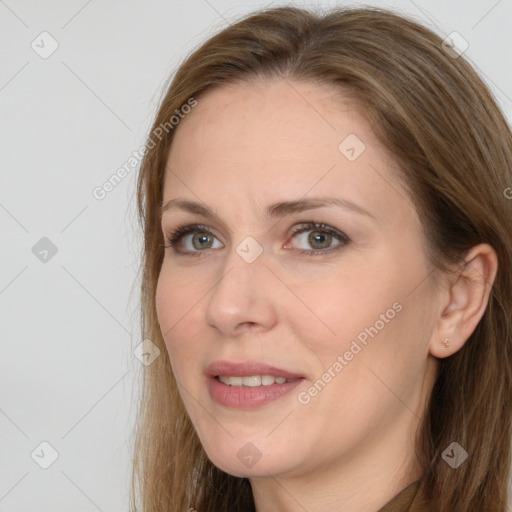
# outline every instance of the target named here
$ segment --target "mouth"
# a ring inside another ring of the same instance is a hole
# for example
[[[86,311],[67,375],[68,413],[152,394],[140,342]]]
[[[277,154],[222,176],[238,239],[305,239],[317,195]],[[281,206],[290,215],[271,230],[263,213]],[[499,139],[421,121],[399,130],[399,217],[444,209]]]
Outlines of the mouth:
[[[218,361],[207,367],[208,384],[209,392],[212,399],[219,404],[229,408],[257,408],[280,399],[305,380],[303,376],[293,372],[262,363],[252,362],[237,363],[226,361]]]
[[[229,386],[240,387],[251,387],[270,386],[274,384],[284,384],[289,382],[293,382],[301,378],[288,379],[284,377],[276,377],[272,375],[236,376],[219,375],[214,377],[224,384]]]

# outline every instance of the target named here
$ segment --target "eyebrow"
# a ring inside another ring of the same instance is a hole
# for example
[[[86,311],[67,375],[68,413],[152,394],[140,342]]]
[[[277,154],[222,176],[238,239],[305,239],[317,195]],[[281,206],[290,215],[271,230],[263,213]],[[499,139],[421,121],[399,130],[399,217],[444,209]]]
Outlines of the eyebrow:
[[[289,215],[327,206],[336,206],[346,210],[370,217],[375,219],[375,217],[365,209],[359,205],[345,199],[332,197],[319,197],[313,198],[303,199],[273,203],[266,208],[265,213],[268,218],[280,218]],[[211,209],[205,205],[197,202],[179,198],[168,200],[161,208],[161,215],[172,209],[179,209],[211,219],[218,219],[218,215]]]

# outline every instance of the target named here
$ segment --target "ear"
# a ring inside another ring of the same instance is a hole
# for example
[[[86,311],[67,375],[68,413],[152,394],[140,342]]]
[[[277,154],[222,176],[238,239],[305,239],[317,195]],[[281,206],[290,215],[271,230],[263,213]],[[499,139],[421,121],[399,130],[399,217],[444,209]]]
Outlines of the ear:
[[[434,357],[443,358],[449,356],[458,351],[470,337],[484,314],[498,269],[498,259],[495,250],[488,244],[478,244],[467,253],[463,267],[452,274],[446,274],[447,286],[443,291],[441,309],[430,345],[430,352]],[[444,342],[446,339],[450,340],[447,348]]]

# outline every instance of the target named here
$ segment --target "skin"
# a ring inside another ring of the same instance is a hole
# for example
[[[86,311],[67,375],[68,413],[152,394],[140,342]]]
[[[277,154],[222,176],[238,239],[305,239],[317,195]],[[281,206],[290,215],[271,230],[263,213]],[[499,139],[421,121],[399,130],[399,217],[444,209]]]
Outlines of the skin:
[[[202,252],[204,257],[186,256],[166,247],[156,294],[158,319],[184,404],[210,460],[224,471],[250,479],[258,512],[308,510],[366,512],[379,509],[423,473],[414,456],[415,434],[434,381],[437,358],[451,355],[463,345],[483,315],[497,264],[495,252],[484,243],[471,249],[464,270],[437,278],[423,250],[424,234],[412,201],[394,176],[395,163],[373,134],[363,114],[337,89],[305,81],[260,81],[213,88],[200,98],[198,106],[179,124],[168,159],[163,195],[164,202],[178,197],[208,205],[218,216],[217,220],[171,208],[162,215],[163,237],[182,224],[203,223],[212,231],[205,250],[192,233],[181,239],[181,251]],[[265,406],[249,410],[227,408],[212,401],[206,385],[205,366],[219,359],[262,361],[304,375],[305,379],[293,392]],[[338,373],[308,404],[299,403],[298,394],[307,391],[366,328],[374,325],[397,301],[403,307]],[[270,203],[321,196],[345,198],[370,212],[370,216],[332,206],[292,214],[279,219],[265,217],[264,210]],[[307,241],[314,229],[292,236],[292,229],[310,221],[321,222],[346,234],[351,241],[344,246],[334,237],[325,244],[339,249],[320,256],[301,254],[300,250],[318,251],[321,244]],[[337,147],[350,134],[356,134],[367,148],[352,162]],[[247,263],[235,250],[250,235],[264,251],[253,263]],[[259,450],[262,459],[249,468],[236,455],[249,441]],[[452,341],[448,350],[441,341],[447,337]]]

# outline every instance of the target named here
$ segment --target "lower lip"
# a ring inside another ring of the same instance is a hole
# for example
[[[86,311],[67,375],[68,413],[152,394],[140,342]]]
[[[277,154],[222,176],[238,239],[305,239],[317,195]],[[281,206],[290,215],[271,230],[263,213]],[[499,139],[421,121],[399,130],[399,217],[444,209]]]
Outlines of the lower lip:
[[[245,409],[259,407],[279,399],[297,387],[304,379],[300,379],[280,384],[275,383],[267,386],[248,387],[244,386],[229,386],[212,377],[208,381],[210,397],[218,403],[226,407],[241,408]]]

